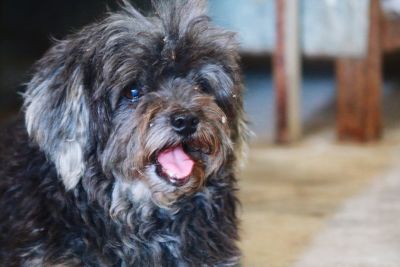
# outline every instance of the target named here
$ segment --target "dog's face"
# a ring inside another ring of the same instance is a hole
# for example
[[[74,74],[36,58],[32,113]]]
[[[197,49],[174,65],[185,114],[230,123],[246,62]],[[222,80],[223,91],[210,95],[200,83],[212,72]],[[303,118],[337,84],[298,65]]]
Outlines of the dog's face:
[[[150,196],[157,204],[168,206],[182,196],[193,194],[202,188],[207,180],[217,176],[218,172],[226,168],[233,169],[235,154],[241,144],[244,133],[244,124],[242,118],[242,86],[238,63],[237,47],[232,34],[211,25],[205,14],[205,1],[178,0],[173,3],[155,3],[155,16],[148,18],[141,15],[129,5],[125,6],[124,12],[112,15],[101,22],[88,27],[68,40],[59,43],[37,64],[37,73],[29,84],[25,97],[27,131],[54,163],[67,189],[73,189],[81,180],[91,176],[95,165],[100,167],[103,175],[114,182],[117,193],[130,195],[133,199]]]

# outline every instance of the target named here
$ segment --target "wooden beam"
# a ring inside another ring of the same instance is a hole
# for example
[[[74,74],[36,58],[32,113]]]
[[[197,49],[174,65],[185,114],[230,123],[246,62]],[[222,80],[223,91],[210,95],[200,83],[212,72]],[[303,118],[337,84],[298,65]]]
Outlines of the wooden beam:
[[[389,16],[385,16],[383,17],[382,30],[383,50],[386,52],[392,52],[398,50],[400,47],[400,18],[396,17]]]
[[[381,26],[382,12],[380,6],[379,0],[371,0],[370,11],[370,22],[368,42],[368,51],[365,58],[358,59],[342,58],[338,59],[336,68],[337,74],[338,99],[337,110],[337,133],[340,140],[370,141],[379,139],[382,133],[381,110],[382,62],[381,31]]]
[[[276,97],[276,141],[279,143],[288,143],[296,140],[300,137],[301,131],[300,100],[299,96],[300,92],[301,75],[300,60],[299,25],[299,0],[276,0],[277,10],[277,27],[276,46],[273,60],[274,68],[274,77]]]

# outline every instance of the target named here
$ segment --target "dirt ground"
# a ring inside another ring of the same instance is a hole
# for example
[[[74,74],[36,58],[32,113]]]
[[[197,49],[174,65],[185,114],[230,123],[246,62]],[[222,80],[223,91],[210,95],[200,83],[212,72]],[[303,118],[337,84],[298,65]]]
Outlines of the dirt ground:
[[[385,137],[383,141],[366,145],[336,142],[333,129],[329,129],[309,137],[296,145],[286,147],[258,144],[252,144],[247,165],[242,173],[240,183],[240,193],[242,204],[242,237],[241,246],[244,253],[243,266],[250,267],[287,267],[292,266],[310,244],[312,240],[340,206],[348,199],[365,189],[380,175],[394,164],[396,158],[400,160],[400,127],[391,127],[385,131]]]

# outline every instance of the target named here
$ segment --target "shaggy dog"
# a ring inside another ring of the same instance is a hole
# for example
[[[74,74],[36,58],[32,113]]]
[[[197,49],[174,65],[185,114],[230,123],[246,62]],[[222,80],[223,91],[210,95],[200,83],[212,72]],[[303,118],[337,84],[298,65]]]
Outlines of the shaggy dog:
[[[239,263],[240,253],[237,247],[238,231],[235,167],[246,135],[242,104],[242,84],[238,61],[237,45],[233,34],[212,25],[206,15],[205,0],[176,0],[172,1],[153,1],[154,13],[146,18],[127,3],[123,3],[121,10],[55,44],[35,66],[34,74],[24,94],[25,122],[17,121],[3,133],[0,157],[0,267],[24,266],[28,267],[51,266],[75,267],[80,266],[106,267],[155,266],[234,266]]]

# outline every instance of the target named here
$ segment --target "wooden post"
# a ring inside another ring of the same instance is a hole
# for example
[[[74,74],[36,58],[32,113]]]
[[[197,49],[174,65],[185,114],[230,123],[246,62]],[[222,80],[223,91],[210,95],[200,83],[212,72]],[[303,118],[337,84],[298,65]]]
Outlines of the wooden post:
[[[382,15],[379,0],[371,0],[370,9],[370,22],[368,42],[368,51],[365,58],[357,59],[344,58],[338,59],[336,68],[337,74],[338,100],[337,109],[337,132],[339,140],[369,141],[379,139],[382,131],[381,112],[382,60],[381,35],[381,19]]]
[[[299,102],[300,104],[300,88],[301,78],[300,55],[299,32],[299,0],[276,0],[277,10],[277,31],[276,46],[273,60],[274,68],[274,75],[276,98],[276,141],[279,143],[288,143],[296,140],[300,137],[301,131],[301,120]]]

